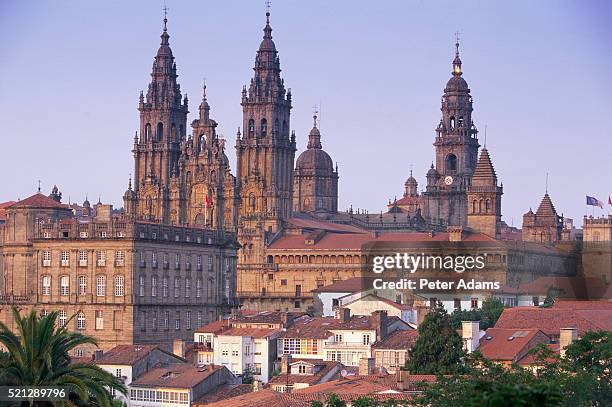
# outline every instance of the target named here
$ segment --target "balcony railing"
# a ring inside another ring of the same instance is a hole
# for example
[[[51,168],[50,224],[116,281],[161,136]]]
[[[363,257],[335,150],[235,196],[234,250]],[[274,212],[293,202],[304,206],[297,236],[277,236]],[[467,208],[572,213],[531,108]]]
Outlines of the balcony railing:
[[[296,293],[292,291],[290,292],[272,292],[268,291],[264,292],[254,291],[240,291],[236,293],[238,298],[283,298],[300,299],[304,299],[313,298],[312,294],[308,293]]]
[[[27,295],[0,295],[0,303],[3,304],[14,304],[27,303],[31,301],[31,296]]]
[[[325,346],[329,347],[350,348],[369,348],[371,345],[371,343],[365,344],[362,342],[348,342],[324,341]]]

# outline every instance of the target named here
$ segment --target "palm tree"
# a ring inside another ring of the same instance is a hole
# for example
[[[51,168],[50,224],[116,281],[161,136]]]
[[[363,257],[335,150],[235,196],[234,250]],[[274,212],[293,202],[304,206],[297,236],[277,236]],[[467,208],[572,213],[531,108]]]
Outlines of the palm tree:
[[[62,386],[68,389],[69,399],[64,402],[54,402],[53,405],[112,407],[113,401],[110,388],[127,395],[127,389],[119,379],[92,363],[71,363],[69,352],[78,346],[88,344],[98,346],[94,338],[78,333],[67,331],[66,324],[60,328],[55,324],[59,313],[53,312],[45,316],[39,317],[34,309],[22,318],[17,308],[13,307],[12,311],[17,330],[14,334],[4,323],[0,323],[0,342],[8,351],[0,357],[0,385],[25,386]],[[49,403],[40,403],[40,405],[49,405]]]

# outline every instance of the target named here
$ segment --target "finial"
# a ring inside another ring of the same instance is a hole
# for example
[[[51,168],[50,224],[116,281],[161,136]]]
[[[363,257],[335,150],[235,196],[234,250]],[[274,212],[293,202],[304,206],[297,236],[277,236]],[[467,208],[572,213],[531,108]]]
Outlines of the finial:
[[[270,0],[266,0],[265,2],[266,10],[266,24],[269,24],[270,11],[271,7],[271,2]]]
[[[164,25],[164,29],[163,27],[164,32],[167,31],[167,14],[169,9],[164,2],[164,6],[162,10],[163,10],[164,16],[164,21],[163,19]]]
[[[485,124],[485,128],[484,141],[484,149],[486,149],[487,141],[487,130],[488,124]]]
[[[413,175],[413,164],[410,164],[410,177],[414,176]]]
[[[461,34],[458,31],[455,33],[456,41],[455,45],[456,49],[456,57],[459,57],[459,34]]]
[[[38,180],[38,193],[42,192],[41,191],[41,182],[42,181]]]
[[[318,109],[316,105],[314,105],[313,108],[313,115],[314,127],[317,127]]]
[[[132,175],[130,172],[129,177],[128,190],[130,190],[131,192],[132,188]]]

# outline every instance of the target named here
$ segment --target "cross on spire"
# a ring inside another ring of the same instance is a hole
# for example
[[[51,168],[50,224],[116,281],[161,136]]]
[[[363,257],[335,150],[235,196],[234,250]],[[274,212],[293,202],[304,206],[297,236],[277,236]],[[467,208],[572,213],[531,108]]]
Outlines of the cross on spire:
[[[42,181],[38,180],[38,193],[42,192],[41,191],[41,182]]]
[[[455,42],[456,49],[456,53],[458,56],[459,41],[460,37],[460,33],[458,31],[455,33],[456,43]]]
[[[266,0],[265,2],[266,10],[266,14],[269,15],[270,13],[271,6],[271,2],[270,0]]]
[[[317,105],[314,105],[313,108],[313,113],[314,127],[317,127],[317,121],[319,110]]]
[[[168,30],[167,29],[167,16],[169,9],[166,5],[165,1],[162,9],[164,14],[164,31]]]

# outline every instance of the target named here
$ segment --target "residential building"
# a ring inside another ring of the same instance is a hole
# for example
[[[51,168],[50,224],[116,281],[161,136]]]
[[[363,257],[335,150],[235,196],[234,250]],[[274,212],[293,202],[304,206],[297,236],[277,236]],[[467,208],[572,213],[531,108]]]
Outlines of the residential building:
[[[341,372],[344,366],[340,362],[330,361],[325,361],[318,359],[292,359],[291,355],[284,355],[281,360],[281,371],[279,375],[273,377],[268,383],[268,387],[277,392],[291,392],[295,390],[326,382],[341,377]]]
[[[390,373],[395,373],[404,366],[408,358],[408,352],[416,342],[418,338],[418,330],[397,330],[381,340],[378,340],[372,344],[372,355],[375,360],[375,365],[378,369],[383,368]]]
[[[129,407],[178,407],[192,404],[196,400],[220,386],[233,383],[236,377],[223,366],[212,365],[199,367],[186,363],[180,363],[154,368],[131,383],[128,388],[129,392]]]

